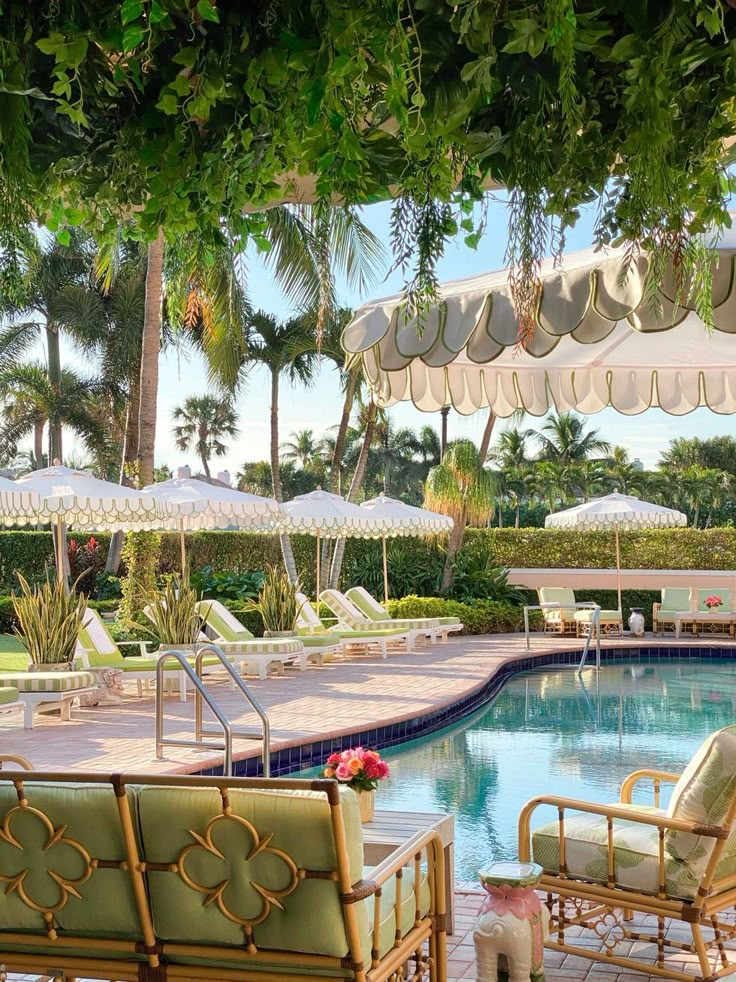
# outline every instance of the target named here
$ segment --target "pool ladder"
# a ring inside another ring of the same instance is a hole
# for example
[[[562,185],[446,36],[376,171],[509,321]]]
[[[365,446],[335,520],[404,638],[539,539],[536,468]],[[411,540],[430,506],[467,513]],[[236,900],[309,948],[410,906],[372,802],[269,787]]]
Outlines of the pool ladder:
[[[189,660],[192,655],[180,650],[169,650],[158,659],[156,670],[156,692],[155,725],[156,759],[163,759],[163,748],[168,745],[202,749],[222,750],[224,754],[223,776],[233,776],[233,738],[262,741],[263,777],[270,778],[270,724],[268,715],[221,648],[214,643],[204,643],[196,649],[193,668]],[[195,738],[191,740],[164,737],[163,702],[166,665],[171,660],[178,662],[179,668],[192,684],[195,696]],[[232,679],[233,687],[239,689],[248,704],[255,712],[261,723],[261,730],[235,730],[204,681],[203,676],[205,656],[216,657]],[[203,703],[205,702],[221,728],[205,727],[203,721]],[[216,742],[206,737],[220,737]]]
[[[534,610],[557,609],[571,607],[582,609],[592,609],[593,613],[591,619],[590,629],[586,637],[581,659],[578,668],[578,675],[582,674],[589,654],[591,638],[595,637],[596,645],[596,654],[595,667],[599,670],[601,663],[600,630],[600,605],[590,602],[576,602],[572,604],[564,604],[557,602],[546,602],[540,604],[524,606],[524,618],[526,650],[530,651],[530,631],[529,612]]]

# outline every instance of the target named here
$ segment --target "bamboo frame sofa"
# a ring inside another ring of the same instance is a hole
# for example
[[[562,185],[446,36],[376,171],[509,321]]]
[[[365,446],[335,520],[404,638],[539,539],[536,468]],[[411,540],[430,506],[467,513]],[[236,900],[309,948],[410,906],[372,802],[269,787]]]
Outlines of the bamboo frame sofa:
[[[597,804],[553,796],[538,796],[525,805],[519,819],[519,860],[534,860],[544,869],[539,888],[548,892],[548,904],[552,917],[547,948],[682,982],[713,982],[736,974],[736,913],[736,726],[729,726],[709,736],[681,775],[655,770],[638,770],[627,777],[622,785],[619,803]],[[633,793],[643,780],[654,783],[654,807],[632,804]],[[553,806],[558,819],[531,831],[531,819],[539,806]],[[661,784],[675,783],[668,809],[659,808]],[[629,925],[633,912],[656,917],[655,925]],[[693,972],[680,960],[665,957],[686,953],[694,959]],[[650,946],[649,960],[637,957],[637,941]],[[667,920],[680,924],[668,935]],[[590,940],[597,941],[602,947],[590,947]]]
[[[539,604],[558,604],[558,607],[548,607],[542,610],[545,633],[574,634],[579,637],[589,633],[593,614],[592,609],[575,608],[576,599],[574,591],[568,588],[540,587],[537,591]],[[601,610],[599,614],[600,633],[623,636],[623,627],[622,612],[611,610]]]
[[[443,849],[438,833],[419,833],[374,869],[364,869],[362,828],[356,794],[325,779],[309,781],[138,775],[67,774],[0,770],[0,880],[6,885],[0,913],[0,969],[16,973],[41,972],[62,979],[82,978],[142,982],[207,980],[293,982],[309,978],[383,982],[400,977],[408,982],[446,982],[446,927]]]

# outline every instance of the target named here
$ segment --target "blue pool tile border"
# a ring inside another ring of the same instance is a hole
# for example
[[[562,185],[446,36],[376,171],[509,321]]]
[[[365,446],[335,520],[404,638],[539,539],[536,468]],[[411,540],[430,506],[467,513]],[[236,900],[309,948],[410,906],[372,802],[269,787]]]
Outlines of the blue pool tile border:
[[[291,746],[274,750],[271,755],[271,777],[277,777],[322,764],[329,754],[344,749],[346,745],[364,745],[381,751],[442,730],[461,722],[489,703],[512,675],[547,666],[573,667],[579,664],[581,651],[548,652],[506,662],[480,687],[459,700],[424,715],[323,740],[313,740],[298,746]],[[601,663],[635,662],[736,660],[736,647],[671,647],[658,646],[601,648]],[[258,777],[263,775],[261,756],[250,756],[234,762],[235,777]],[[203,776],[222,776],[222,766],[196,771]]]

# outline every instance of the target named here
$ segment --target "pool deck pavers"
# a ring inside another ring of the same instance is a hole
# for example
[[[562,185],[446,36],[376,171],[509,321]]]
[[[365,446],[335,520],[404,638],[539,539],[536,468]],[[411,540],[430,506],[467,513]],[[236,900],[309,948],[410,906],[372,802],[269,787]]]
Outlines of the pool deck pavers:
[[[415,654],[391,656],[386,662],[377,657],[361,657],[286,675],[248,682],[271,718],[273,749],[351,733],[422,715],[454,702],[483,685],[506,661],[519,661],[529,657],[522,634],[453,638],[447,644],[419,648]],[[27,756],[37,769],[154,773],[189,772],[216,765],[221,756],[212,752],[167,747],[165,760],[154,759],[154,698],[132,696],[119,705],[73,710],[71,722],[59,723],[57,714],[38,716],[34,730],[23,730],[14,716],[0,717],[0,752]],[[456,932],[448,946],[448,982],[476,979],[472,927],[482,896],[468,884],[457,887],[455,912]],[[546,982],[644,982],[651,977],[555,952],[546,952]],[[169,697],[165,703],[165,734],[192,738],[193,698],[184,703]],[[243,710],[242,698],[224,681],[207,681],[233,724],[252,727],[256,718]],[[579,649],[582,643],[574,639],[536,636],[532,641],[532,655]],[[708,638],[699,642],[689,638],[681,643],[687,647],[734,647],[727,639]],[[235,743],[235,758],[258,752],[258,745]],[[671,638],[647,641],[647,645],[657,649],[678,647]],[[633,647],[632,640],[605,640],[605,647]],[[38,976],[22,976],[24,980],[36,980]]]

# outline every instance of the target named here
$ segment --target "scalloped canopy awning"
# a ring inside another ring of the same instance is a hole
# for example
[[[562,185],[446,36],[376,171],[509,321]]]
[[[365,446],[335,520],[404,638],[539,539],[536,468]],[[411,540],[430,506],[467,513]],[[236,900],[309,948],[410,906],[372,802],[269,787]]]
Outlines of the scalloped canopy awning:
[[[443,301],[432,309],[419,332],[415,322],[404,318],[401,294],[362,305],[343,333],[343,346],[349,358],[361,357],[370,388],[381,407],[411,400],[421,411],[434,412],[447,405],[466,415],[490,406],[496,415],[506,418],[519,408],[539,417],[552,409],[594,413],[608,407],[631,416],[656,406],[673,415],[684,415],[702,406],[723,414],[736,413],[736,230],[730,230],[718,244],[719,261],[713,272],[714,333],[709,334],[693,310],[674,306],[675,288],[671,274],[664,283],[661,311],[655,313],[646,295],[648,260],[644,253],[625,270],[623,251],[597,253],[591,250],[566,255],[561,266],[548,259],[542,267],[542,290],[535,333],[526,350],[517,350],[518,325],[514,315],[507,269],[446,283],[440,288]]]

